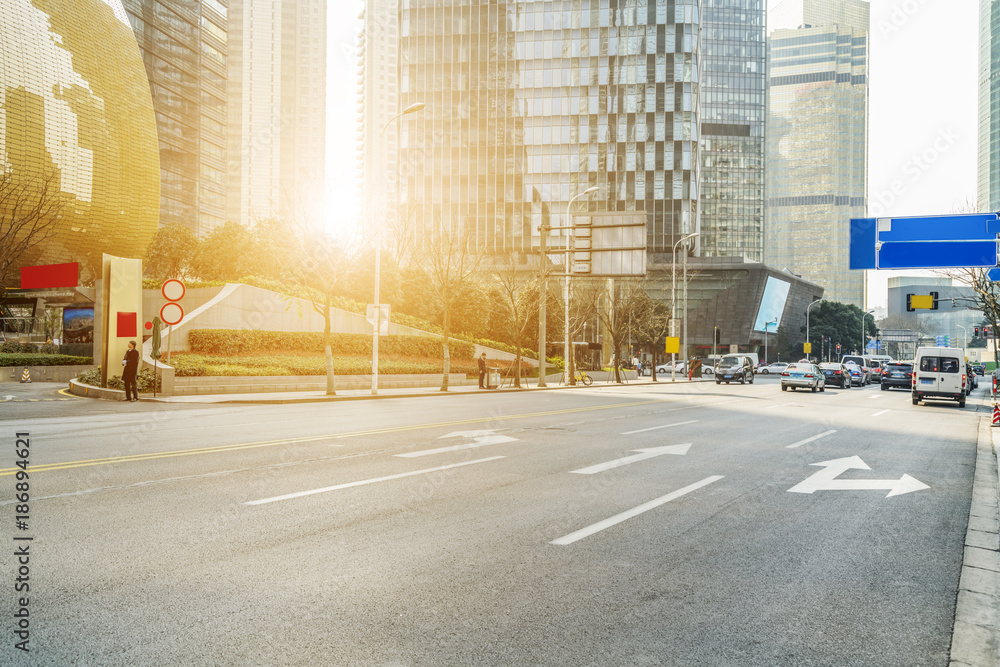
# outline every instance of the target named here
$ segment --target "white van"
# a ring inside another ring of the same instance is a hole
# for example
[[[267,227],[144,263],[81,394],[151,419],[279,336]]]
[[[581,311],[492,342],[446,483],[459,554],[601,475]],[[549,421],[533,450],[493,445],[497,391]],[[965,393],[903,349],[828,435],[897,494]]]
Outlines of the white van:
[[[911,395],[913,405],[918,405],[921,400],[933,399],[956,400],[960,408],[964,408],[966,403],[966,387],[967,383],[965,353],[963,348],[937,347],[922,347],[917,349],[913,365],[914,376]]]

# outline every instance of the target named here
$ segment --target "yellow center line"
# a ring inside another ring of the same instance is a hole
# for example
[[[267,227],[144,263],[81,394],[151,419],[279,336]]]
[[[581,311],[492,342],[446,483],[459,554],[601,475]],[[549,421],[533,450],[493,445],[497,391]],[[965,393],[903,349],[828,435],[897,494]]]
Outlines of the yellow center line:
[[[29,466],[29,472],[34,473],[38,472],[123,463],[196,455],[217,453],[276,446],[285,444],[314,442],[324,440],[350,438],[487,422],[530,418],[646,405],[663,402],[646,400],[635,402],[510,415],[481,417],[459,420],[339,433],[327,434],[316,436],[275,440],[142,454],[64,462]],[[0,477],[15,475],[21,468],[0,469]]]

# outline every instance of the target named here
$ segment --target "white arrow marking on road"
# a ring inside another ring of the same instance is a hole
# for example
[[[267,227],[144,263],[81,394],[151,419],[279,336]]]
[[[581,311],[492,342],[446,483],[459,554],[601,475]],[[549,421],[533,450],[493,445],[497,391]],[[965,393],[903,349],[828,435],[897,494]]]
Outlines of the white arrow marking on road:
[[[723,478],[723,476],[712,476],[654,500],[574,532],[550,542],[550,544],[562,546],[570,544],[634,517],[710,484]]]
[[[689,450],[691,443],[684,444],[642,449],[631,450],[639,453],[635,455],[622,458],[599,464],[582,469],[571,471],[571,473],[588,475],[594,474],[636,462],[656,457],[664,454],[685,455]]]
[[[837,432],[836,430],[829,430],[815,436],[811,437],[790,445],[785,448],[796,448],[800,446],[827,436],[833,434]]]
[[[670,427],[690,424],[697,423],[698,420],[689,421],[664,425],[641,429],[627,432],[624,432],[620,435],[627,435],[644,432],[666,428]]]
[[[898,480],[840,480],[835,478],[850,469],[870,470],[869,466],[858,456],[844,458],[811,464],[825,468],[788,490],[790,492],[811,494],[821,490],[889,490],[887,497],[899,495],[931,487],[905,474]]]
[[[337,490],[349,488],[424,474],[456,468],[506,458],[502,456],[497,456],[453,464],[427,469],[403,473],[372,479],[353,482],[317,489],[293,493],[275,497],[245,502],[246,505],[259,505]]]
[[[517,441],[518,439],[502,435],[494,435],[495,430],[480,430],[476,431],[455,432],[440,437],[440,439],[458,437],[472,438],[474,442],[465,444],[407,453],[394,455],[404,458],[412,458],[481,447],[501,443]]]

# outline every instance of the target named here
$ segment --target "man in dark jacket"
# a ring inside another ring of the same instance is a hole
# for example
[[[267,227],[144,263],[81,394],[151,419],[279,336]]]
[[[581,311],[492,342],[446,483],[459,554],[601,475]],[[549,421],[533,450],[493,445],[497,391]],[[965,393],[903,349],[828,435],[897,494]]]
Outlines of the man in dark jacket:
[[[138,401],[137,380],[137,375],[140,357],[135,341],[131,341],[127,344],[129,348],[125,354],[123,360],[123,369],[122,378],[125,386],[126,400],[131,402]]]
[[[485,383],[487,370],[486,363],[486,354],[484,351],[478,359],[479,381],[479,389],[486,389]]]

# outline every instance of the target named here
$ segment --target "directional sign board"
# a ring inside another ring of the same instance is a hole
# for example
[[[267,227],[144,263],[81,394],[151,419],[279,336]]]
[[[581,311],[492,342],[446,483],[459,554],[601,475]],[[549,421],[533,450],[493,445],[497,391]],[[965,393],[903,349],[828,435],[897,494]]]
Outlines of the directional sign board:
[[[997,235],[1000,231],[1000,217],[995,213],[889,218],[863,218],[850,220],[850,269],[898,269],[975,267],[990,268],[997,266]]]

